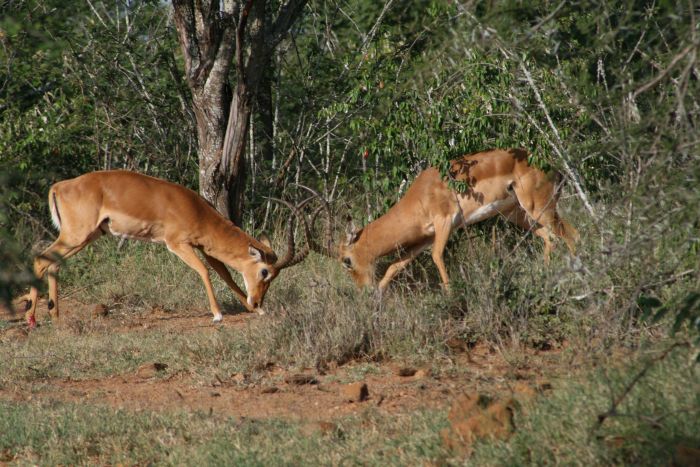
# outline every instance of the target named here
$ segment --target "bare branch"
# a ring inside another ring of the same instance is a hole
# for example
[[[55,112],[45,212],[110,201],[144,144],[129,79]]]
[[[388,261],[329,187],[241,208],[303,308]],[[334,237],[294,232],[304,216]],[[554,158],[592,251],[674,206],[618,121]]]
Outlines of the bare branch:
[[[681,60],[693,50],[698,45],[693,43],[689,45],[685,48],[677,55],[672,59],[668,66],[664,69],[653,79],[647,83],[636,90],[632,95],[632,99],[634,99],[641,94],[651,89],[663,79],[677,64]]]
[[[288,0],[285,4],[280,7],[278,15],[271,28],[269,37],[267,41],[270,50],[274,49],[288,32],[292,25],[302,13],[303,9],[307,2],[307,0]]]

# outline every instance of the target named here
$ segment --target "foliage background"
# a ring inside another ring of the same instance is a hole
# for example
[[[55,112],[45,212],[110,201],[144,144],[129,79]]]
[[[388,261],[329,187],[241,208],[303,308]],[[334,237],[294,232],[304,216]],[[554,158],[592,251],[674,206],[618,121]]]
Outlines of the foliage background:
[[[250,138],[246,230],[275,229],[276,217],[267,195],[297,196],[287,185],[298,181],[316,187],[341,210],[350,210],[359,222],[373,220],[397,200],[420,169],[430,164],[444,168],[452,156],[492,147],[526,147],[537,166],[561,170],[567,177],[572,209],[581,215],[576,222],[587,237],[585,267],[608,287],[627,290],[626,301],[645,294],[655,297],[663,292],[647,284],[663,283],[695,266],[698,247],[698,146],[696,124],[698,116],[697,11],[693,2],[597,1],[567,2],[439,2],[426,0],[374,2],[313,0],[275,59],[273,97],[275,118],[273,160],[257,158],[259,140]],[[28,263],[32,245],[51,238],[44,196],[53,182],[91,170],[121,167],[161,176],[196,188],[196,139],[187,88],[182,82],[182,65],[168,4],[153,1],[79,2],[21,0],[4,3],[0,27],[0,170],[4,176],[2,229],[17,245],[14,264]],[[475,228],[483,234],[493,225]]]
[[[314,255],[276,280],[269,294],[265,321],[240,333],[172,337],[173,345],[164,346],[161,335],[106,334],[99,328],[80,320],[73,330],[40,329],[32,345],[10,347],[17,359],[1,359],[0,384],[61,376],[76,369],[59,363],[78,361],[84,378],[130,371],[143,362],[166,360],[194,366],[203,378],[226,372],[255,372],[264,362],[320,368],[335,361],[399,359],[423,363],[449,360],[448,340],[484,341],[512,353],[517,368],[520,345],[542,348],[567,344],[572,360],[597,361],[617,349],[638,349],[642,356],[670,331],[672,343],[683,343],[670,359],[657,366],[623,405],[628,415],[604,426],[604,435],[620,431],[645,443],[612,450],[590,437],[580,420],[595,420],[595,408],[623,390],[631,375],[595,376],[583,386],[574,384],[534,411],[525,431],[508,442],[478,446],[478,463],[529,462],[533,451],[548,461],[587,459],[600,464],[668,460],[669,440],[689,439],[697,445],[697,366],[687,363],[697,354],[700,332],[700,192],[699,11],[694,1],[610,0],[552,1],[312,0],[274,59],[272,160],[260,157],[262,141],[254,119],[249,154],[245,230],[278,232],[288,219],[266,196],[298,197],[294,181],[317,188],[333,203],[338,216],[350,211],[358,224],[377,218],[402,195],[416,174],[430,163],[443,168],[452,156],[493,147],[521,146],[531,151],[533,165],[563,172],[567,183],[559,208],[582,233],[578,259],[558,254],[549,269],[540,265],[540,244],[496,218],[453,235],[446,255],[454,294],[441,294],[430,255],[422,255],[394,284],[381,304],[369,293],[356,291],[339,265]],[[11,299],[27,288],[32,255],[54,237],[45,198],[51,183],[91,170],[121,168],[141,171],[197,188],[196,135],[169,3],[148,0],[106,1],[10,0],[0,7],[0,298]],[[61,270],[61,286],[123,313],[147,313],[152,306],[201,308],[206,301],[198,278],[159,246],[99,241]],[[439,454],[436,433],[445,420],[430,414],[395,425],[383,420],[378,431],[421,429],[404,443],[434,461]],[[209,427],[196,417],[162,419],[141,418],[133,443],[159,436],[160,426]],[[18,431],[0,438],[0,447],[28,446],[33,424],[21,418],[22,408],[1,407]],[[76,440],[102,428],[73,426],[83,408],[62,406],[51,413],[57,427],[65,425]],[[351,425],[345,449],[365,460],[366,452],[359,422]],[[49,447],[56,462],[78,462],[81,453],[62,451],[61,443]],[[35,352],[59,355],[39,362],[31,370],[17,362]],[[105,415],[118,432],[133,416],[120,412]],[[102,446],[103,459],[122,461],[124,453]],[[272,431],[266,442],[279,446],[280,431]],[[393,439],[374,440],[379,452]],[[647,420],[660,420],[664,437]],[[144,459],[153,459],[148,446],[139,451]],[[226,297],[225,287],[217,282],[217,296]],[[247,440],[261,438],[252,432],[240,434]],[[211,360],[212,349],[227,358]],[[647,365],[643,357],[631,366]]]

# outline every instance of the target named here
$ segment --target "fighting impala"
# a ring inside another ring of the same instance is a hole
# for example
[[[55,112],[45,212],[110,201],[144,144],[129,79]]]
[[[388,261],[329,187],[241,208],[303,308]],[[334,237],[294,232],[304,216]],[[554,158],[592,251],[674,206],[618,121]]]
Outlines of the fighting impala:
[[[163,243],[176,255],[199,274],[204,284],[214,322],[222,321],[221,309],[215,297],[207,268],[194,251],[199,250],[206,261],[231,289],[247,310],[262,313],[263,299],[271,282],[283,268],[291,266],[302,260],[308,252],[308,246],[296,254],[291,222],[287,232],[287,252],[278,259],[266,237],[256,240],[222,216],[207,202],[193,191],[174,183],[133,172],[116,170],[94,172],[54,184],[49,191],[48,198],[52,221],[60,233],[56,241],[34,259],[34,273],[39,280],[48,272],[49,296],[48,307],[52,320],[59,317],[57,277],[60,262],[74,255],[104,234]],[[39,290],[33,286],[25,299],[27,305],[26,320],[30,327],[36,326],[35,314]],[[247,294],[242,291],[234,281],[226,266],[241,272]]]
[[[330,237],[332,213],[329,206],[324,201],[328,216],[327,237],[324,245],[313,244],[313,248],[328,256],[338,256],[358,286],[374,285],[375,265],[379,258],[392,253],[398,254],[398,259],[388,267],[378,286],[380,292],[384,291],[393,277],[425,249],[432,246],[432,258],[438,269],[443,284],[447,289],[449,280],[443,259],[443,252],[450,234],[455,227],[477,223],[497,215],[502,215],[508,220],[542,238],[544,242],[544,261],[548,264],[554,237],[563,238],[571,253],[575,255],[575,244],[579,236],[575,228],[560,217],[556,210],[560,176],[555,172],[547,173],[528,164],[528,153],[523,149],[491,150],[463,156],[450,162],[449,176],[457,181],[466,182],[468,189],[462,193],[451,189],[436,168],[428,168],[419,174],[404,196],[381,217],[357,230],[349,219],[346,239],[338,248],[334,246]]]

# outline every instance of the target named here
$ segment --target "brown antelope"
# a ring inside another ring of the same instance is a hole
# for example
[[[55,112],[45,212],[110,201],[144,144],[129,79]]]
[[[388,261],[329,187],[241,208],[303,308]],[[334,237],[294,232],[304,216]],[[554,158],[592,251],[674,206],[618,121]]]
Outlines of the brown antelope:
[[[496,149],[463,156],[451,162],[449,176],[457,181],[467,183],[467,191],[460,193],[450,188],[437,169],[432,167],[421,172],[402,198],[384,215],[359,230],[349,221],[346,240],[338,247],[333,246],[329,237],[323,247],[313,244],[314,248],[329,256],[337,254],[359,287],[373,285],[377,258],[397,252],[398,258],[386,271],[378,286],[382,293],[396,274],[403,269],[423,250],[432,245],[432,258],[439,271],[444,288],[448,288],[449,280],[443,259],[443,252],[450,234],[455,227],[471,225],[500,214],[510,221],[544,239],[544,261],[548,264],[554,236],[564,238],[572,255],[575,254],[575,243],[579,237],[577,230],[559,216],[556,210],[559,175],[553,172],[548,174],[528,164],[528,153],[521,149],[500,150]],[[329,236],[331,220],[329,220],[327,233]],[[329,219],[332,215],[326,203]]]
[[[39,280],[48,272],[49,296],[48,309],[53,320],[59,317],[57,275],[60,262],[74,255],[103,234],[111,234],[119,237],[165,243],[168,249],[198,273],[204,283],[214,323],[222,320],[221,309],[215,297],[207,268],[194,251],[199,250],[206,261],[231,289],[247,310],[263,314],[261,307],[266,292],[271,282],[283,268],[291,266],[302,260],[308,252],[308,246],[296,255],[291,222],[287,234],[288,250],[280,260],[272,250],[268,239],[263,236],[259,242],[217,212],[211,205],[192,190],[160,179],[128,171],[97,171],[54,184],[49,191],[48,199],[52,221],[60,233],[57,239],[34,260],[34,273]],[[39,290],[33,286],[25,299],[27,303],[26,321],[30,327],[36,326],[35,314]],[[235,283],[226,265],[242,273],[247,295]]]

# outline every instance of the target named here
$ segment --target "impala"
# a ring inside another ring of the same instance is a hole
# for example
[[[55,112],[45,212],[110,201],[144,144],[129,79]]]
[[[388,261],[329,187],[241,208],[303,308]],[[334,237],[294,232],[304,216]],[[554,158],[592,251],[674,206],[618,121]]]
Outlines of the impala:
[[[60,233],[57,239],[34,260],[34,273],[39,280],[48,272],[49,295],[48,308],[52,319],[59,318],[57,276],[60,262],[74,255],[103,234],[110,234],[123,238],[146,240],[162,243],[199,274],[204,284],[214,322],[222,321],[222,312],[214,294],[207,267],[194,251],[199,250],[206,261],[231,289],[247,310],[263,314],[261,307],[266,292],[271,282],[283,269],[301,261],[308,252],[308,246],[296,255],[291,222],[287,232],[288,249],[284,256],[278,260],[266,237],[256,240],[217,212],[211,205],[192,190],[160,179],[132,172],[119,170],[94,172],[54,184],[49,191],[48,199],[52,221]],[[26,319],[30,327],[36,327],[35,314],[39,290],[33,286],[24,298],[27,306]],[[226,266],[241,272],[247,294],[242,291],[234,281]]]
[[[368,286],[374,283],[375,265],[378,258],[397,252],[398,258],[386,271],[378,286],[380,292],[384,291],[393,277],[425,249],[432,246],[432,258],[437,267],[444,287],[448,289],[449,279],[443,259],[443,253],[450,234],[455,227],[474,224],[497,215],[503,215],[506,219],[544,239],[544,260],[547,265],[553,246],[553,237],[563,237],[571,253],[575,255],[575,243],[579,237],[577,230],[560,217],[556,210],[560,176],[556,172],[547,173],[528,164],[528,153],[521,149],[491,150],[463,156],[450,162],[449,177],[457,181],[466,182],[468,187],[465,192],[458,192],[450,188],[437,169],[431,167],[421,172],[402,198],[384,215],[360,229],[356,229],[349,218],[346,240],[338,247],[334,247],[329,236],[323,246],[314,245],[314,249],[329,256],[335,256],[336,252],[358,286]],[[327,236],[330,235],[331,215],[330,206],[324,201],[328,215]]]

